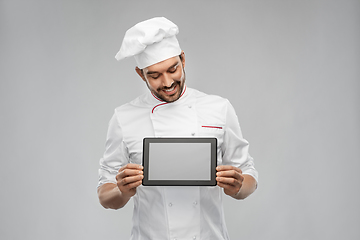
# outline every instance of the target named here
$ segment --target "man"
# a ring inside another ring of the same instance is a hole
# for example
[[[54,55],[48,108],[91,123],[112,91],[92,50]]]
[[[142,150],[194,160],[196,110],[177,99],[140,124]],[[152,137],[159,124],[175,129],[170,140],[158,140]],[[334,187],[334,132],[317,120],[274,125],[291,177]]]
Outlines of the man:
[[[208,95],[186,87],[185,82],[185,54],[181,49],[176,38],[178,31],[177,26],[165,18],[154,18],[137,24],[126,32],[121,48],[116,57],[119,61],[126,57],[134,56],[137,63],[136,72],[147,85],[150,91],[132,101],[117,108],[109,124],[105,153],[100,161],[98,194],[100,202],[105,208],[120,209],[132,198],[134,202],[133,224],[131,239],[197,239],[216,240],[229,239],[224,219],[222,204],[222,189],[225,194],[236,199],[244,199],[256,190],[258,173],[254,167],[253,160],[248,153],[248,142],[243,138],[235,112],[228,100],[217,96]],[[143,173],[142,169],[142,138],[150,136],[156,137],[187,136],[209,136],[218,138],[218,148],[217,187],[197,187],[142,186]]]

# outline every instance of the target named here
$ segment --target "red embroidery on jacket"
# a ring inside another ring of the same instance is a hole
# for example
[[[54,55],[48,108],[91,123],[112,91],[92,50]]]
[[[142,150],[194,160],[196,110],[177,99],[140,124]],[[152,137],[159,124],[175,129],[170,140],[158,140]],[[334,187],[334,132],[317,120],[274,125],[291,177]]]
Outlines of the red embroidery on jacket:
[[[203,126],[201,127],[207,128],[211,128],[222,129],[222,127],[216,126]]]

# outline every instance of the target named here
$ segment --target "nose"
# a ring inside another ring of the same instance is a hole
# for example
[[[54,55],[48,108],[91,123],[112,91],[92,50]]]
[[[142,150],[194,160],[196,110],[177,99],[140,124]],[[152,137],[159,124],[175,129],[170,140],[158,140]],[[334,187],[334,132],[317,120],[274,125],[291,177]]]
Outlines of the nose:
[[[163,86],[169,88],[170,88],[174,81],[173,80],[169,74],[166,73],[162,76],[164,76],[163,81]]]

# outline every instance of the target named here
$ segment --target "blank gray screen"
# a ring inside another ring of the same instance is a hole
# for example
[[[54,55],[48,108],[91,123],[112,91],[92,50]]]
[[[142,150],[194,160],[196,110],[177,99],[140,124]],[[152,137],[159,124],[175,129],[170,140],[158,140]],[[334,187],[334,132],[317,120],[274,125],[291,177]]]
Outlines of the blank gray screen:
[[[149,180],[211,180],[211,143],[149,143]]]

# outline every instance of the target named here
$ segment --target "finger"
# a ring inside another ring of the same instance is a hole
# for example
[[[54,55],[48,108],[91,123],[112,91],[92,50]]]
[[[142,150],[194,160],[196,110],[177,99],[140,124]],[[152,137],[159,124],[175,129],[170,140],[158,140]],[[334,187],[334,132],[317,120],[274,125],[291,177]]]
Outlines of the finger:
[[[228,171],[224,171],[218,172],[217,171],[216,176],[221,177],[232,177],[242,181],[242,177],[241,173],[235,170],[226,170]]]
[[[142,180],[138,180],[140,181],[133,182],[128,184],[124,186],[119,187],[120,191],[125,192],[129,191],[136,188],[142,184]]]
[[[118,179],[118,184],[121,186],[123,186],[131,184],[135,182],[140,181],[143,179],[143,175],[136,175],[138,176],[134,176],[123,178],[119,180]]]
[[[218,183],[218,186],[224,189],[224,193],[226,193],[226,194],[231,196],[234,195],[240,191],[240,187],[237,187],[230,185],[222,183]]]
[[[236,171],[240,173],[242,173],[241,169],[234,166],[228,165],[219,165],[221,166],[217,166],[216,170],[219,172],[221,171],[225,171],[232,170]]]
[[[142,184],[142,180],[140,180],[131,184],[129,184],[129,188],[132,189],[136,188]]]
[[[223,183],[218,183],[218,186],[224,189],[224,191],[228,193],[233,194],[237,193],[240,189],[240,187],[237,187]]]
[[[117,180],[120,179],[124,178],[128,176],[130,176],[143,175],[143,171],[140,170],[126,169],[122,171],[117,174],[116,178]]]
[[[124,170],[127,169],[137,169],[142,170],[143,168],[143,166],[138,164],[130,163],[127,164],[119,169],[119,172]]]
[[[122,193],[129,196],[130,197],[134,195],[135,193],[136,195],[136,188],[140,186],[142,183],[142,181],[138,181],[124,186],[120,186],[119,189]]]
[[[225,183],[219,182],[216,184],[220,187],[225,188],[223,189],[228,190],[235,189],[235,187],[231,185]]]
[[[239,180],[235,178],[229,177],[231,178],[227,177],[217,177],[216,179],[218,183],[221,183],[233,186],[240,186],[241,184]]]

